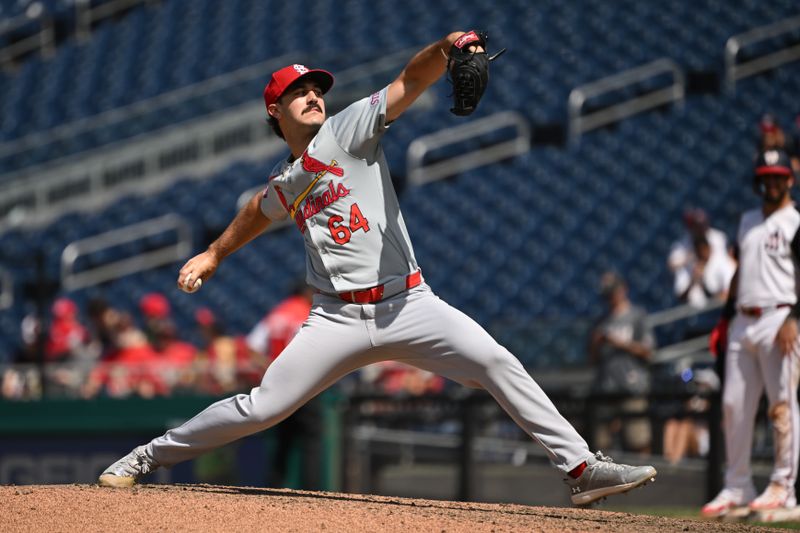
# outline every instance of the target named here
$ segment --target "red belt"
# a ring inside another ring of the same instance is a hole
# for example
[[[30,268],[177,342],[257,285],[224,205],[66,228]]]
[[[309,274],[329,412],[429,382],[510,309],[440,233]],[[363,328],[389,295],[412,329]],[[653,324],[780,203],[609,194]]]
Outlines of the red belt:
[[[748,307],[740,306],[739,310],[742,314],[746,316],[758,318],[766,313],[777,309],[782,308],[792,307],[792,304],[785,303],[781,303],[774,306],[760,307]]]
[[[366,304],[379,302],[384,299],[420,285],[422,281],[421,271],[419,270],[406,276],[405,281],[405,286],[391,282],[373,287],[368,289],[338,293],[338,297],[350,303]],[[391,289],[394,289],[393,293]]]

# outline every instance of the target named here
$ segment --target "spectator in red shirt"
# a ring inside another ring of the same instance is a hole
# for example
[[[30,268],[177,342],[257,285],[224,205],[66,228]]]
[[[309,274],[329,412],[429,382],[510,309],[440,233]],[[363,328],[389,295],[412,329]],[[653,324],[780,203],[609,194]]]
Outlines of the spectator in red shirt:
[[[293,338],[307,318],[311,309],[314,290],[310,287],[300,282],[295,287],[291,295],[274,307],[253,329],[247,337],[246,342],[251,351],[259,355],[265,356],[268,362],[274,361]]]
[[[89,334],[87,329],[79,322],[77,305],[71,300],[67,298],[58,298],[51,307],[52,318],[45,349],[45,356],[47,361],[62,361],[79,354],[86,349],[89,341]]]
[[[148,398],[158,395],[166,395],[169,391],[168,383],[164,378],[160,368],[161,358],[149,343],[144,333],[137,328],[131,316],[108,305],[104,300],[97,299],[90,302],[90,313],[94,321],[98,341],[103,347],[103,361],[92,370],[81,390],[82,397],[90,398],[102,393],[115,398],[137,395]]]
[[[175,371],[192,364],[196,354],[196,347],[179,339],[176,326],[172,318],[170,302],[162,293],[153,292],[144,295],[139,302],[139,308],[144,321],[144,331],[151,346],[160,356],[160,361],[169,366]]]

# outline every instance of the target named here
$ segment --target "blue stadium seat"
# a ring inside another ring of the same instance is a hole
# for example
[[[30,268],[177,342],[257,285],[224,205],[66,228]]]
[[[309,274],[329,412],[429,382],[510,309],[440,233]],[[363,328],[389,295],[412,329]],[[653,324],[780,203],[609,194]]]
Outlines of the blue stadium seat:
[[[585,135],[578,147],[538,147],[522,156],[405,192],[401,204],[426,279],[441,296],[486,326],[506,318],[534,321],[543,317],[587,317],[603,311],[596,284],[604,269],[616,269],[628,280],[634,301],[653,311],[676,304],[665,262],[670,245],[682,232],[681,216],[685,206],[704,206],[714,224],[733,236],[740,211],[756,202],[749,189],[749,172],[759,116],[766,112],[796,112],[800,83],[797,65],[789,65],[769,74],[740,81],[735,94],[689,95],[684,108],[647,113]],[[359,0],[341,5],[313,4],[317,17],[306,21],[313,2],[176,0],[132,9],[126,16],[99,24],[88,43],[64,42],[51,59],[28,58],[17,72],[0,74],[0,143],[129,104],[292,51],[307,53],[322,64],[344,67],[424,43],[460,24],[470,24],[454,6],[414,0],[400,13],[390,5]],[[508,46],[510,52],[494,65],[492,84],[474,119],[504,109],[516,109],[535,122],[564,122],[566,96],[574,86],[667,55],[688,69],[721,71],[720,54],[727,36],[796,12],[792,2],[746,2],[732,10],[717,2],[700,6],[688,0],[672,2],[669,11],[631,0],[615,7],[601,0],[589,0],[586,6],[547,0],[534,6],[523,0],[512,0],[513,13],[474,2],[467,4],[491,32],[490,48]],[[114,304],[133,312],[144,288],[167,292],[180,324],[191,331],[194,311],[201,305],[211,306],[235,332],[246,332],[303,272],[305,266],[300,234],[293,226],[264,236],[233,256],[214,282],[192,297],[173,291],[176,265],[123,278],[101,288]],[[43,250],[48,254],[48,273],[56,277],[58,256],[69,241],[167,213],[177,213],[192,221],[198,248],[229,222],[240,192],[263,183],[272,162],[237,163],[206,179],[185,179],[150,197],[129,196],[97,213],[64,216],[41,231],[0,234],[0,250],[12,258]],[[53,147],[41,147],[3,159],[2,170],[19,168],[144,133],[172,123],[260,97],[260,81],[110,128],[88,132]],[[435,86],[436,107],[393,125],[384,145],[393,171],[402,176],[407,143],[421,135],[459,124],[448,111],[448,85],[444,81]],[[556,337],[530,347],[549,366],[560,352],[579,363],[575,350]],[[16,339],[24,308],[0,312],[0,339]],[[129,246],[99,254],[106,261],[133,251]],[[305,21],[311,28],[305,41],[294,24],[275,21]],[[71,295],[83,302],[98,289],[88,289]],[[14,266],[21,279],[31,274]],[[376,35],[367,29],[379,26],[383,31]],[[2,341],[1,352],[14,342]]]
[[[135,7],[118,20],[104,21],[96,28],[89,42],[77,45],[68,41],[59,46],[53,59],[29,58],[18,73],[0,76],[0,94],[5,105],[1,140],[9,140],[135,102],[294,50],[312,52],[320,62],[335,64],[342,55],[352,61],[372,59],[388,51],[418,46],[451,28],[451,24],[472,24],[448,6],[414,0],[401,14],[385,5],[361,0],[338,6],[306,0],[295,2],[244,0],[223,3],[189,0],[174,1]],[[495,95],[481,107],[487,111],[524,107],[526,114],[540,123],[563,119],[565,98],[572,87],[665,55],[692,69],[719,70],[721,50],[727,37],[756,25],[772,22],[795,12],[791,2],[768,3],[748,2],[726,10],[715,4],[699,6],[686,0],[672,3],[668,12],[636,1],[611,10],[604,2],[592,1],[589,8],[549,1],[535,6],[520,1],[512,16],[476,2],[467,5],[494,37],[492,44],[512,49],[496,66],[491,90]],[[218,110],[242,101],[258,99],[258,89],[244,93],[233,87],[230,92],[174,112],[175,120]],[[111,135],[92,136],[91,144],[78,146],[79,151],[165,125],[147,120],[145,128],[123,124]],[[46,3],[58,17],[70,17],[74,11],[58,1]],[[295,28],[297,24],[310,24],[310,38],[303,40]],[[41,156],[13,160],[14,167],[41,162]],[[384,31],[368,40],[369,31],[356,31],[380,25]],[[330,28],[345,28],[336,39],[329,39]],[[65,153],[54,149],[43,157],[59,157]],[[512,52],[533,47],[536,53],[524,54]],[[309,22],[304,14],[312,11],[318,14]],[[433,112],[431,119],[436,124],[442,115]],[[771,98],[772,84],[763,86]]]

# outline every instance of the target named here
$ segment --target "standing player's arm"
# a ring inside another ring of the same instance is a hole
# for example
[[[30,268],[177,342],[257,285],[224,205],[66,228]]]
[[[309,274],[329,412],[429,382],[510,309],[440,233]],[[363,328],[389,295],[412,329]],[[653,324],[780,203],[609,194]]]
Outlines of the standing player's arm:
[[[783,355],[790,355],[796,347],[798,342],[798,320],[800,317],[800,294],[797,294],[797,303],[794,304],[790,312],[779,329],[775,341]],[[790,247],[794,260],[795,269],[800,268],[800,229],[793,239]],[[796,287],[796,294],[799,289]]]
[[[391,122],[398,118],[427,88],[438,80],[446,71],[448,54],[453,44],[464,32],[459,31],[451,33],[442,39],[425,47],[412,58],[401,73],[388,87],[387,98],[386,121]],[[476,47],[475,51],[483,51],[482,47]]]
[[[192,288],[197,279],[202,279],[204,283],[213,275],[223,259],[246,244],[265,231],[271,222],[261,211],[261,193],[257,193],[239,212],[222,234],[203,252],[190,259],[180,270],[177,282],[179,288]]]
[[[796,316],[794,307],[792,311],[787,317],[779,329],[775,341],[783,355],[790,355],[797,344],[798,338],[798,331],[797,314]]]

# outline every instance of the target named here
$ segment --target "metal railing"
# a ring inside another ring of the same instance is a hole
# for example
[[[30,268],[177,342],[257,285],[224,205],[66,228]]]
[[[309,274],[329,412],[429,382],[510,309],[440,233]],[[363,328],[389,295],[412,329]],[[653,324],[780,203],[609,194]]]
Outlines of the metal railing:
[[[72,158],[68,163],[30,169],[11,183],[0,186],[0,232],[12,226],[44,224],[66,212],[74,210],[99,209],[125,194],[149,194],[164,189],[178,179],[202,179],[222,169],[232,160],[258,160],[271,156],[284,147],[282,143],[270,133],[261,113],[264,104],[246,104],[237,108],[164,129],[146,136],[113,145]]]
[[[246,83],[265,79],[270,72],[288,63],[305,61],[309,58],[304,53],[292,53],[251,65],[223,74],[159,95],[124,106],[113,109],[44,131],[30,134],[24,137],[0,144],[0,157],[72,139],[85,133],[110,127],[125,122],[138,120],[154,112],[169,112],[170,108],[194,99],[198,100],[213,94],[232,89]],[[411,52],[408,48],[385,57],[379,61],[372,61],[344,70],[337,75],[337,93],[349,85],[357,84],[366,77],[374,77],[398,69],[400,64],[406,60]],[[2,181],[13,181],[18,177],[25,177],[33,171],[41,174],[42,168],[17,171],[2,175]],[[264,122],[263,101],[256,94],[249,104]]]
[[[202,179],[221,169],[232,160],[264,160],[286,146],[271,133],[264,119],[263,101],[257,97],[245,103],[108,145],[0,176],[0,232],[14,226],[43,224],[68,211],[79,209],[99,209],[126,193],[147,194],[165,188],[178,178]],[[264,77],[266,73],[289,62],[304,60],[304,56],[293,54],[253,65],[146,100],[0,145],[0,157],[17,152],[63,142],[89,132],[136,120],[151,113],[165,113],[189,100],[228,90]],[[355,94],[364,91],[364,79],[383,81],[407,60],[412,51],[404,49],[376,61],[364,63],[338,73],[336,94],[329,98],[329,107],[333,108],[350,102]],[[432,96],[425,93],[415,105],[430,105]]]
[[[656,327],[694,316],[716,309],[723,307],[724,302],[719,301],[713,301],[702,307],[697,307],[687,304],[677,306],[648,314],[647,319],[648,324],[652,327]]]
[[[61,284],[67,291],[94,285],[145,270],[169,264],[187,257],[191,251],[192,243],[192,230],[188,222],[173,213],[72,242],[63,250],[61,260]],[[168,232],[176,232],[176,239],[173,243],[126,258],[117,260],[78,272],[74,271],[76,263],[80,258],[96,252]]]
[[[530,128],[527,120],[518,113],[508,111],[498,113],[458,126],[444,129],[415,139],[407,149],[406,161],[408,181],[414,185],[420,185],[481,166],[526,153],[530,150]],[[513,128],[515,134],[512,138],[466,153],[462,153],[431,164],[425,164],[424,159],[431,151],[486,135],[508,128]]]
[[[517,438],[508,433],[505,438],[483,435],[492,420],[506,420],[507,415],[497,407],[493,398],[483,391],[454,395],[418,396],[352,395],[345,413],[343,433],[347,443],[344,448],[344,491],[374,493],[377,469],[372,458],[381,454],[401,457],[407,463],[414,463],[417,455],[426,464],[448,464],[454,467],[453,493],[445,496],[467,502],[479,495],[478,468],[497,462],[509,463],[513,456],[522,453],[522,463],[549,465],[541,445],[535,444],[520,432]],[[560,412],[583,436],[591,449],[596,449],[597,430],[615,418],[629,420],[648,420],[652,427],[651,442],[653,446],[648,462],[656,459],[663,452],[661,435],[667,418],[646,406],[681,404],[671,416],[707,421],[709,429],[709,449],[706,457],[697,458],[697,468],[672,467],[686,473],[693,472],[694,482],[705,484],[704,501],[719,491],[723,458],[722,449],[720,398],[718,393],[695,391],[652,393],[645,396],[631,396],[624,394],[600,394],[548,388],[544,390]],[[428,427],[449,420],[451,424],[438,426],[458,428],[455,432],[409,430],[423,417]],[[702,398],[708,402],[707,408],[700,412],[689,411],[684,405],[692,398]],[[642,408],[630,409],[623,408],[623,403],[632,398],[647,399]],[[673,503],[689,496],[682,493],[672,495]],[[684,505],[697,502],[681,501]]]
[[[77,0],[75,3],[76,15],[76,33],[79,39],[87,39],[91,32],[92,26],[96,22],[115,15],[121,12],[129,9],[139,4],[148,4],[153,3],[157,0],[111,0],[100,4],[94,7],[91,6],[90,0]]]
[[[621,120],[650,109],[672,102],[680,102],[684,99],[686,82],[683,70],[672,59],[663,58],[574,88],[568,96],[569,138],[573,143],[585,132]],[[589,99],[643,82],[664,74],[671,74],[672,82],[669,86],[654,90],[587,114],[583,114],[583,109]]]
[[[711,362],[711,358],[708,348],[709,335],[706,334],[662,347],[655,353],[652,359],[651,363],[668,363],[686,357],[691,357],[694,362]],[[680,320],[693,317],[723,307],[724,302],[714,301],[703,307],[699,308],[686,304],[648,314],[646,321],[652,327],[656,327],[669,324]]]
[[[732,36],[726,41],[724,54],[726,86],[729,90],[733,90],[737,80],[774,68],[786,63],[800,59],[800,44],[787,46],[773,52],[737,64],[738,53],[745,47],[760,42],[775,38],[800,29],[800,15],[798,15],[775,23],[763,26]]]
[[[6,21],[0,28],[0,35],[12,33],[18,31],[22,32],[24,27],[31,24],[39,26],[36,31],[30,31],[23,37],[5,46],[0,49],[0,65],[7,67],[13,64],[15,60],[33,52],[38,51],[46,55],[53,53],[56,44],[55,23],[53,15],[42,3],[33,2],[24,13]],[[90,0],[76,0],[74,4],[75,14],[75,32],[80,39],[86,39],[90,35],[92,25],[98,21],[118,14],[140,4],[154,3],[159,0],[109,0],[92,7]]]
[[[266,74],[292,60],[297,61],[297,53],[291,56],[287,55],[252,65],[143,100],[71,122],[45,131],[33,133],[21,138],[0,144],[0,157],[27,150],[69,140],[91,131],[112,127],[123,122],[139,120],[150,114],[158,112],[164,113],[169,112],[171,107],[182,104],[193,99],[201,99],[218,92],[228,90],[241,84],[264,78]],[[30,173],[26,170],[6,174],[2,176],[3,181],[14,180],[16,176]],[[264,116],[263,103],[261,116]]]
[[[0,66],[7,68],[14,64],[15,60],[27,54],[38,51],[45,55],[52,53],[55,45],[55,28],[53,20],[39,3],[30,5],[25,13],[6,21],[0,28],[0,35],[6,35],[17,31],[30,24],[38,24],[38,30],[5,46],[0,49]]]

